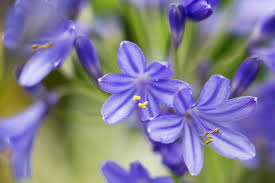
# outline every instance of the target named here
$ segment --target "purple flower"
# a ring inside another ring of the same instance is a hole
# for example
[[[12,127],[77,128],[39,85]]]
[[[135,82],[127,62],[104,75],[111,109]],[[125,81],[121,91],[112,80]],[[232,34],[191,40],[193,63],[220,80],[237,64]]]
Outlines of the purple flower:
[[[118,61],[118,65],[122,73],[107,74],[98,80],[101,89],[109,93],[113,94],[104,104],[101,111],[104,120],[109,124],[114,124],[122,121],[128,118],[135,110],[139,108],[139,112],[142,120],[152,119],[159,115],[160,111],[160,104],[171,108],[173,101],[173,97],[176,90],[180,87],[188,87],[187,84],[179,80],[169,79],[173,74],[171,67],[165,62],[155,62],[146,68],[146,61],[142,51],[136,44],[127,41],[123,41],[120,46],[117,57]]]
[[[274,58],[275,54],[275,45],[274,43],[269,46],[267,47],[261,47],[255,48],[251,50],[251,55],[252,55],[260,59],[265,66],[267,66],[270,70],[275,71],[275,62]]]
[[[172,179],[170,177],[166,177],[162,176],[162,177],[151,178],[147,170],[142,166],[140,162],[136,161],[138,162],[131,163],[129,172],[124,169],[121,167],[116,163],[111,161],[106,161],[103,165],[101,170],[107,183],[144,183],[173,183]]]
[[[100,62],[94,47],[89,39],[83,36],[79,36],[78,38],[77,36],[75,43],[74,43],[77,54],[79,58],[80,62],[83,66],[83,67],[89,75],[89,76],[97,81],[98,78],[102,77],[103,74],[102,73]]]
[[[35,141],[35,138],[42,123],[47,115],[49,111],[57,101],[57,97],[56,94],[49,94],[47,100],[40,100],[31,105],[31,106],[22,112],[13,116],[5,118],[0,118],[0,151],[8,150],[11,151],[10,164],[13,169],[15,178],[18,180],[31,178],[32,174],[31,159],[33,146]]]
[[[173,106],[178,115],[167,115],[158,117],[148,123],[148,132],[151,138],[155,141],[169,144],[177,140],[182,135],[183,158],[188,169],[191,175],[198,175],[203,167],[203,144],[208,144],[220,154],[229,158],[237,158],[243,160],[249,159],[255,156],[255,149],[252,143],[243,135],[219,124],[239,120],[248,116],[255,110],[257,98],[253,97],[241,97],[232,99],[228,99],[230,94],[229,80],[219,75],[213,75],[205,85],[196,104],[192,97],[192,92],[190,88],[184,88],[177,92],[174,99]],[[201,142],[203,138],[205,141]]]
[[[185,6],[186,14],[189,19],[193,21],[201,21],[209,17],[213,12],[212,8],[218,4],[219,2],[219,0],[185,0],[181,3],[183,3],[183,6]]]
[[[256,78],[260,69],[261,62],[262,62],[259,58],[255,57],[250,57],[243,61],[243,62],[239,67],[234,76],[231,87],[231,95],[232,97],[239,96],[251,85]]]
[[[174,4],[169,5],[168,12],[168,16],[172,38],[173,43],[175,48],[178,48],[182,40],[183,35],[185,26],[186,18],[185,10],[183,5],[180,3],[172,3]]]

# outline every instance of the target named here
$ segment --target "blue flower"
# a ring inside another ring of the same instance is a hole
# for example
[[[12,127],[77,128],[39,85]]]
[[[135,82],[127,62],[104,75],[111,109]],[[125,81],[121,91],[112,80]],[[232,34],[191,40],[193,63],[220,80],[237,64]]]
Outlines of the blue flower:
[[[189,19],[193,21],[201,21],[209,17],[213,12],[212,8],[218,4],[219,2],[219,0],[185,0],[181,3],[183,3],[183,6],[185,6],[186,14]]]
[[[142,51],[137,45],[131,42],[123,41],[120,46],[117,57],[118,61],[118,65],[122,73],[118,73],[108,74],[98,79],[99,85],[103,91],[114,94],[104,103],[101,112],[104,120],[109,124],[114,124],[122,121],[128,118],[138,107],[142,121],[149,119],[152,119],[159,115],[160,111],[160,104],[168,107],[172,107],[173,96],[178,87],[188,87],[188,85],[182,81],[169,79],[173,74],[173,72],[169,65],[165,62],[155,62],[146,68],[146,61]]]
[[[35,138],[42,123],[47,115],[49,111],[57,101],[57,97],[56,94],[49,94],[47,100],[40,100],[36,102],[22,112],[13,116],[5,118],[0,118],[0,151],[4,151],[6,150],[11,151],[10,164],[13,169],[15,178],[18,180],[31,178],[32,172],[31,159],[33,146],[35,142]]]
[[[243,160],[249,159],[255,156],[255,149],[252,143],[243,135],[219,124],[239,120],[249,116],[254,110],[256,106],[256,97],[241,97],[232,99],[228,99],[230,94],[229,80],[219,75],[213,75],[205,85],[196,104],[192,97],[192,92],[190,88],[184,88],[177,92],[174,99],[173,106],[178,115],[167,115],[158,117],[148,123],[148,132],[151,138],[155,141],[169,144],[177,140],[182,134],[183,157],[186,165],[191,175],[198,175],[203,167],[203,144],[208,144],[220,154],[229,158],[237,158]],[[205,141],[201,142],[203,138]]]
[[[48,75],[52,70],[59,68],[67,57],[71,52],[76,36],[75,26],[74,22],[70,21],[66,21],[57,27],[53,29],[49,30],[49,34],[46,34],[47,36],[41,38],[36,42],[34,41],[30,49],[33,49],[33,54],[26,64],[23,68],[20,75],[18,80],[21,86],[30,87],[35,85],[42,81],[42,79]]]
[[[169,5],[168,12],[168,16],[172,38],[173,43],[175,48],[178,48],[182,40],[183,35],[185,26],[186,18],[185,10],[183,5],[180,3],[172,3],[174,4]]]
[[[129,172],[124,169],[121,167],[116,163],[111,161],[106,161],[103,165],[101,170],[107,182],[108,183],[139,183],[143,182],[150,183],[173,183],[172,179],[170,177],[166,177],[162,176],[162,177],[151,178],[147,170],[143,167],[141,163],[137,161],[138,162],[131,163]]]
[[[249,87],[256,78],[259,72],[261,63],[262,62],[259,58],[255,57],[250,57],[243,61],[243,62],[239,67],[234,76],[231,87],[231,95],[232,97],[239,96]]]

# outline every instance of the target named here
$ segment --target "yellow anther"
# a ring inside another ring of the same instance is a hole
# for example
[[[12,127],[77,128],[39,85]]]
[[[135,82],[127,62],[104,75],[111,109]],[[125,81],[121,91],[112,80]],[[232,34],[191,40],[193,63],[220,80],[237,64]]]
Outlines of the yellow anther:
[[[148,105],[148,101],[147,101],[143,103],[138,103],[138,106],[143,109],[145,110],[147,105]]]
[[[203,143],[208,144],[212,142],[214,142],[210,139],[208,140],[207,140]]]
[[[39,46],[38,44],[33,44],[31,48],[32,53],[33,52],[37,52],[36,51]]]
[[[207,136],[208,137],[206,138],[210,140],[214,138],[211,136]]]
[[[41,49],[47,49],[53,46],[54,45],[51,41],[50,43],[47,43],[43,45],[42,45],[37,46]]]
[[[214,134],[217,133],[221,130],[218,128],[217,128],[210,133]]]
[[[207,136],[211,134],[208,132],[206,132],[202,135]]]
[[[138,101],[142,99],[141,98],[140,96],[136,96],[136,94],[133,98],[134,101]]]

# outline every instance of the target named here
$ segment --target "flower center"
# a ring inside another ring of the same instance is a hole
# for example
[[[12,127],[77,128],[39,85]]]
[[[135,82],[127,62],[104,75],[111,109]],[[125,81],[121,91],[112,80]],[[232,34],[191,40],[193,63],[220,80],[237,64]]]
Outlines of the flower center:
[[[145,111],[147,104],[148,106],[148,101],[143,102],[145,103],[138,103],[138,107],[144,109]],[[141,97],[140,96],[136,96],[136,94],[133,98],[134,101],[140,101],[141,99]]]

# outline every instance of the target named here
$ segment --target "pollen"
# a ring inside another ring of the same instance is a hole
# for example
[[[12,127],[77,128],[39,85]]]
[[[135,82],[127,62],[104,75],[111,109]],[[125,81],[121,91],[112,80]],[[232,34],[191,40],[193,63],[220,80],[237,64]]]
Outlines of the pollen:
[[[138,106],[143,109],[145,110],[147,105],[148,105],[148,101],[147,101],[143,103],[138,103]]]
[[[206,138],[210,140],[214,138],[211,136],[207,136],[208,137]]]
[[[214,134],[219,132],[220,130],[221,129],[217,128],[215,129],[210,133]]]
[[[202,135],[207,136],[211,134],[208,132],[206,132]]]
[[[38,44],[33,44],[31,48],[31,50],[33,53],[36,52],[36,51],[39,46]]]
[[[41,49],[47,49],[53,46],[55,44],[51,42],[49,43],[45,43],[47,44],[41,45],[38,47]]]
[[[208,145],[209,143],[213,142],[210,138],[208,141],[207,139],[204,143]]]
[[[133,98],[134,101],[138,101],[142,99],[141,98],[140,96],[136,96],[136,94]]]

